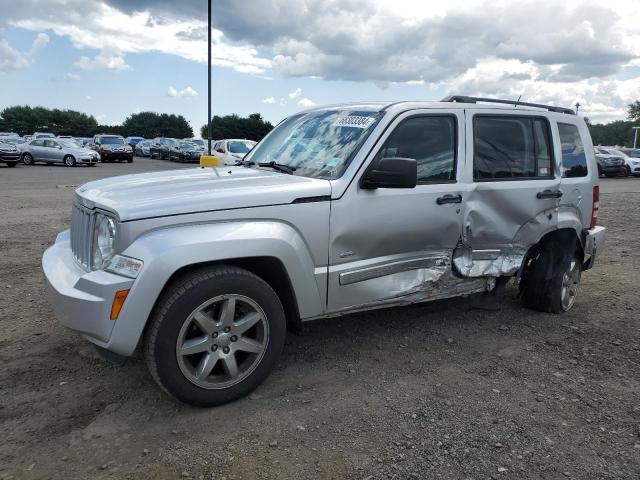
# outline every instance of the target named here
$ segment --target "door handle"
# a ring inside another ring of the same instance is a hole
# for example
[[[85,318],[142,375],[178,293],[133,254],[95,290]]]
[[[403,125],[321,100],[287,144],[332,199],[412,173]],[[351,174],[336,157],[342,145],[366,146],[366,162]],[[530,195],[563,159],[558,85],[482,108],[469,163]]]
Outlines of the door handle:
[[[539,199],[562,198],[563,194],[561,191],[543,190],[545,191],[539,192],[537,193],[536,197]]]
[[[455,195],[448,194],[443,196],[436,199],[436,203],[439,205],[448,204],[462,203],[462,198],[461,194]]]

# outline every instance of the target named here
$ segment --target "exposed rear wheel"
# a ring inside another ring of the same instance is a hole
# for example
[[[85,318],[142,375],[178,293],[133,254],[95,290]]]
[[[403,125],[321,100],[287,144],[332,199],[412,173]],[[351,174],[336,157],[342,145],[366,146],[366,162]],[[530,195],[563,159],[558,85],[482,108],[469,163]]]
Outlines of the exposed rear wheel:
[[[520,283],[520,294],[525,306],[540,311],[555,313],[560,313],[568,311],[573,307],[578,291],[581,277],[582,263],[579,252],[574,248],[567,249],[567,246],[557,241],[550,241],[527,260]]]
[[[145,355],[149,369],[156,380],[166,391],[181,401],[198,406],[212,406],[235,400],[251,392],[265,379],[273,368],[283,348],[286,331],[285,315],[280,300],[268,284],[248,271],[233,267],[220,266],[195,271],[175,282],[163,295],[155,309],[145,339]]]

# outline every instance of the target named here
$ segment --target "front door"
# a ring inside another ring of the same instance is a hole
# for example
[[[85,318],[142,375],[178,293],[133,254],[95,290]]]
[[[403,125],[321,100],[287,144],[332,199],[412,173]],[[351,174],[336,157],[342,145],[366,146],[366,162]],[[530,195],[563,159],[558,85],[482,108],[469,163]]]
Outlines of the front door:
[[[389,302],[416,293],[427,291],[444,275],[448,275],[451,269],[451,255],[461,237],[464,194],[458,173],[465,156],[463,137],[464,123],[464,112],[457,110],[428,109],[408,112],[398,117],[381,138],[370,156],[342,197],[332,201],[330,221],[328,308],[330,312]],[[369,164],[390,157],[414,158],[418,165],[418,185],[412,189],[391,189],[381,188],[370,190],[360,188],[359,181]]]
[[[464,247],[456,252],[455,266],[460,274],[470,277],[512,275],[517,272],[528,248],[545,233],[558,227],[557,209],[561,195],[558,168],[555,160],[560,154],[553,149],[552,136],[555,128],[546,117],[530,112],[483,110],[475,110],[467,118],[467,161],[472,170],[472,186],[466,199],[464,213]]]

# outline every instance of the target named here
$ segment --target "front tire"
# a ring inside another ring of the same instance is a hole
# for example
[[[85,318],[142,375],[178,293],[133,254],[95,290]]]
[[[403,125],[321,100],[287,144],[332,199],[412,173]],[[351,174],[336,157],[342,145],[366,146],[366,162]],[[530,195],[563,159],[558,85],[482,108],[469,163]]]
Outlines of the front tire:
[[[535,310],[552,313],[562,313],[570,310],[574,306],[580,283],[582,267],[582,259],[576,248],[567,249],[567,246],[558,241],[550,241],[527,259],[520,282],[520,294],[524,305]]]
[[[30,166],[34,164],[34,160],[32,155],[29,153],[25,153],[22,158],[22,161],[24,165]]]
[[[269,374],[274,367],[283,349],[286,332],[285,314],[278,296],[266,282],[246,270],[228,266],[219,266],[196,270],[174,282],[160,298],[154,310],[145,338],[145,358],[151,374],[164,390],[179,400],[195,406],[206,407],[223,404],[245,396],[257,387]]]
[[[6,162],[7,167],[11,168],[16,166],[18,162]]]
[[[74,157],[70,155],[68,155],[64,157],[63,162],[66,167],[73,167],[76,165],[76,161]]]

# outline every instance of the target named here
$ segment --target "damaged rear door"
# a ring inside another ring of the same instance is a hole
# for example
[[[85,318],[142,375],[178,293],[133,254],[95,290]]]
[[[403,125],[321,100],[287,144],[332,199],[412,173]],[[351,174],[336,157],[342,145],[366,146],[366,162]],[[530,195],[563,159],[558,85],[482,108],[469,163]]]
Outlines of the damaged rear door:
[[[467,110],[467,162],[472,169],[470,176],[471,187],[466,199],[464,211],[463,242],[454,255],[454,264],[459,274],[469,277],[514,275],[520,267],[528,249],[546,233],[557,228],[559,199],[562,195],[555,157],[559,154],[554,149],[552,126],[547,117],[529,111]]]
[[[330,223],[329,271],[328,286],[328,308],[330,312],[414,301],[427,298],[436,282],[451,271],[451,256],[461,237],[464,194],[459,178],[460,163],[464,163],[464,123],[463,110],[425,109],[406,112],[398,116],[387,129],[342,197],[332,201]],[[372,190],[360,188],[359,182],[370,163],[393,157],[414,158],[418,163],[418,185],[414,188],[379,188]]]

